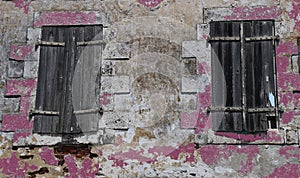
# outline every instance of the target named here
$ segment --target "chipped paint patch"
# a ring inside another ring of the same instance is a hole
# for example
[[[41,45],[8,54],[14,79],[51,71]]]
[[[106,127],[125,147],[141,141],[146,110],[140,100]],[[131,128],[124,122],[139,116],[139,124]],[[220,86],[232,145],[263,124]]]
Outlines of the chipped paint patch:
[[[93,164],[92,160],[90,158],[86,158],[81,162],[81,166],[79,166],[76,162],[75,156],[71,155],[66,155],[65,157],[64,155],[65,164],[66,164],[68,169],[69,175],[65,176],[68,178],[81,177],[95,177],[95,176],[98,171],[99,164]]]
[[[146,7],[153,8],[160,4],[163,0],[137,0],[137,2],[145,6]]]
[[[27,45],[11,45],[10,50],[10,54],[9,58],[12,59],[20,61],[21,60],[25,60],[26,58],[27,57],[31,55],[33,51],[33,46],[29,44]]]
[[[18,159],[15,152],[13,152],[10,158],[6,158],[0,159],[0,172],[6,176],[11,177],[25,177],[25,173],[27,172],[29,168],[29,165],[26,161],[23,166],[20,165],[19,158]]]
[[[28,120],[27,114],[16,114],[14,115],[5,115],[3,116],[2,127],[2,131],[10,131],[27,130],[32,130],[33,126],[33,124],[32,122]]]
[[[78,12],[66,11],[64,12],[45,12],[41,13],[37,19],[34,24],[34,27],[40,27],[46,25],[80,25],[95,24],[97,19],[96,20],[96,16],[95,12]]]
[[[273,173],[272,173],[269,175],[264,178],[282,177],[285,177],[296,178],[300,177],[300,172],[299,165],[297,164],[292,164],[288,163],[280,167],[274,169]]]
[[[6,96],[28,96],[32,95],[35,90],[35,88],[37,84],[37,80],[35,79],[27,79],[21,80],[13,79],[11,80],[7,80],[6,83]]]
[[[20,8],[18,9],[23,9],[24,13],[27,14],[28,14],[30,2],[30,0],[13,0],[13,3],[16,5],[14,6]]]
[[[239,147],[231,145],[220,146],[214,145],[207,145],[209,146],[204,146],[200,148],[200,154],[202,159],[206,164],[210,165],[214,165],[218,163],[222,158],[228,160],[229,160],[233,153],[239,154],[243,154],[247,155],[247,160],[241,160],[240,164],[240,168],[238,172],[245,175],[246,174],[252,171],[253,167],[255,166],[253,162],[253,160],[258,153],[259,153],[259,149],[258,146],[250,145],[252,146]]]
[[[58,165],[58,161],[56,157],[54,155],[53,150],[49,149],[51,148],[46,147],[42,147],[41,149],[41,153],[40,154],[41,158],[45,161],[46,164],[56,166]]]
[[[257,7],[234,7],[232,10],[232,14],[224,17],[227,20],[238,20],[236,19],[243,20],[251,20],[276,19],[280,18],[281,12],[279,7],[277,6],[269,6],[271,7],[265,6],[261,6]]]
[[[222,136],[229,138],[230,138],[244,142],[253,142],[255,141],[264,139],[264,135],[262,134],[256,134],[258,135],[252,134],[240,134],[236,133],[222,132],[215,132],[215,135]]]

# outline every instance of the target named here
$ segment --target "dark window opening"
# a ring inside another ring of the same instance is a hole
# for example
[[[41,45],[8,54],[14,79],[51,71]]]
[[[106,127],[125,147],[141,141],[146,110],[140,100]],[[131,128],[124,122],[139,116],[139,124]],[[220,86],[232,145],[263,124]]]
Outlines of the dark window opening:
[[[217,131],[242,132],[265,132],[268,128],[268,117],[271,113],[276,118],[278,118],[278,113],[275,58],[275,36],[274,21],[269,20],[263,21],[219,21],[210,23],[210,37],[209,39],[212,49],[212,106],[211,110],[213,119],[213,130]]]
[[[33,132],[43,134],[58,134],[69,139],[74,135],[79,135],[85,132],[96,132],[98,128],[98,119],[90,114],[96,111],[94,100],[97,96],[96,89],[99,78],[95,79],[95,72],[100,71],[100,61],[102,49],[103,29],[102,25],[88,25],[86,26],[48,26],[42,27],[42,34],[40,44],[40,54],[37,93],[35,106],[35,110],[31,113],[34,117],[34,125]],[[76,88],[76,103],[72,96],[74,87]],[[91,84],[87,85],[83,83],[89,79]],[[96,91],[91,93],[91,88]],[[77,84],[74,86],[75,80]],[[73,76],[79,76],[77,78]]]

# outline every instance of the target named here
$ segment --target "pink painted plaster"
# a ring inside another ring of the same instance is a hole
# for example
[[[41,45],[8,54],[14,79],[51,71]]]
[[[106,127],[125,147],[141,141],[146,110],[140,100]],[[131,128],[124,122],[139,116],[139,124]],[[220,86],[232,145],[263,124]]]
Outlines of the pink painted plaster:
[[[283,41],[281,40],[278,45],[276,49],[276,55],[279,56],[283,55],[284,54],[294,54],[298,53],[298,48],[296,43],[287,41]]]
[[[155,7],[160,4],[163,0],[137,0],[137,2],[145,6],[146,7],[152,8]]]
[[[279,90],[289,91],[294,90],[300,90],[300,75],[295,73],[278,73],[278,86]]]
[[[295,0],[293,1],[292,2],[292,7],[293,7],[291,11],[288,12],[288,16],[293,20],[294,20],[295,23],[294,30],[300,32],[300,21],[299,17],[300,11],[300,4],[299,0]]]
[[[58,165],[58,160],[54,155],[53,150],[49,149],[51,148],[46,147],[42,147],[41,149],[41,153],[40,154],[41,158],[45,161],[46,164],[56,166]]]
[[[282,124],[287,124],[292,121],[296,113],[295,111],[287,111],[283,113],[281,121]]]
[[[81,169],[76,163],[76,161],[75,156],[71,155],[66,155],[64,158],[66,164],[68,169],[69,175],[65,176],[68,178],[86,177],[95,177],[95,176],[98,171],[99,164],[93,164],[92,160],[90,158],[86,158],[82,161],[81,165]]]
[[[280,167],[275,168],[273,172],[269,175],[264,177],[265,178],[276,178],[274,177],[279,178],[283,177],[294,178],[298,178],[300,177],[300,173],[299,164],[292,164],[288,163]]]
[[[229,20],[255,20],[272,19],[276,19],[280,18],[281,12],[279,7],[277,6],[261,6],[257,7],[234,7],[232,10],[232,14],[224,17],[224,19]]]
[[[188,112],[184,112],[182,113],[181,114],[181,128],[185,129],[194,128],[196,127],[196,125],[198,117],[198,112],[186,113]]]
[[[31,135],[31,131],[19,131],[17,130],[14,134],[14,143],[18,143],[19,139],[23,139]]]
[[[13,79],[11,80],[7,80],[6,83],[6,96],[28,96],[32,95],[32,94],[35,90],[37,84],[37,80],[35,79],[23,79],[21,80]]]
[[[45,12],[41,13],[34,23],[34,27],[40,27],[46,25],[80,25],[95,24],[97,19],[96,20],[96,16],[95,12],[78,12],[67,11],[63,12]]]
[[[293,92],[280,92],[278,93],[279,97],[279,103],[280,105],[286,107],[291,108],[295,107],[293,105]]]
[[[16,114],[12,115],[3,115],[2,127],[2,131],[16,131],[21,130],[28,131],[32,130],[33,126],[33,124],[32,122],[28,120],[28,115],[26,114]]]
[[[239,147],[231,145],[222,146],[214,145],[208,145],[200,148],[200,153],[201,157],[204,162],[205,163],[209,165],[214,165],[218,163],[221,159],[221,158],[229,160],[233,153],[239,154],[243,154],[247,155],[247,160],[244,160],[240,162],[240,168],[238,172],[244,175],[252,171],[253,167],[255,166],[253,162],[253,160],[258,153],[259,153],[259,149],[258,146],[254,145],[245,146],[243,147]]]
[[[208,62],[200,62],[202,63],[198,63],[197,69],[198,67],[198,73],[201,74],[209,74],[209,73],[211,70],[208,64],[206,63]]]
[[[111,103],[111,100],[113,96],[113,94],[106,94],[108,93],[100,95],[100,106],[102,106],[107,105]]]
[[[263,134],[256,134],[258,135],[250,134],[242,134],[226,132],[215,132],[215,135],[226,137],[238,140],[244,142],[253,142],[255,141],[264,139],[264,138]]]
[[[11,45],[10,50],[10,59],[19,60],[24,60],[32,54],[33,50],[33,46],[31,45]]]
[[[25,14],[28,14],[30,2],[30,0],[13,0],[13,2],[17,8],[18,6],[19,9],[23,9]]]
[[[28,163],[25,162],[23,166],[21,166],[18,158],[17,157],[15,152],[12,152],[12,154],[10,158],[6,158],[0,159],[0,172],[8,177],[25,177],[25,173],[28,171],[29,167]]]
[[[279,153],[282,157],[283,155],[286,159],[295,158],[297,159],[295,160],[299,160],[300,158],[300,151],[299,153],[300,149],[297,147],[299,146],[286,146],[282,147],[279,151]]]
[[[290,59],[287,57],[282,55],[278,55],[276,59],[277,71],[277,73],[282,73],[287,72],[290,68],[291,70],[290,63]]]

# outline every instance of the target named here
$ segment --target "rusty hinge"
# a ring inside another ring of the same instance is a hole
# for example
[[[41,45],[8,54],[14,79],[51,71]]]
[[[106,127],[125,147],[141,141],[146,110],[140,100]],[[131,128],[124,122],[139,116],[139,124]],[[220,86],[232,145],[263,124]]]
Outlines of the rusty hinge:
[[[63,46],[61,47],[65,46],[65,42],[55,42],[43,41],[39,40],[36,44],[36,46],[42,45],[43,46]]]
[[[220,112],[239,112],[243,111],[243,108],[241,107],[210,107],[206,110],[209,112],[219,111]],[[276,110],[276,108],[249,108],[245,110],[250,113],[263,112],[275,112]]]
[[[82,110],[74,111],[74,114],[81,114],[92,113],[99,112],[101,115],[103,113],[103,109],[101,108],[98,108],[94,109],[90,109]]]
[[[77,42],[77,46],[81,46],[94,45],[101,45],[105,44],[103,40],[96,40],[94,41],[89,41]]]
[[[48,111],[36,110],[32,110],[28,113],[32,116],[33,115],[59,115],[59,112],[55,111]]]
[[[210,42],[211,41],[240,41],[240,37],[208,37],[208,39],[206,39]]]
[[[277,35],[275,36],[263,36],[251,37],[247,37],[246,36],[245,41],[249,42],[247,41],[257,41],[272,40],[279,40],[279,36]]]

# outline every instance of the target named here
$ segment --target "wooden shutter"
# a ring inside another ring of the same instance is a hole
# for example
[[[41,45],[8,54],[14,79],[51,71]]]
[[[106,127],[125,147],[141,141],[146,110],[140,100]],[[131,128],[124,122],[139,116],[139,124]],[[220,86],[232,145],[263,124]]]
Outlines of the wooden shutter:
[[[46,114],[42,112],[36,114],[34,124],[34,132],[40,133],[63,134],[76,134],[91,131],[97,131],[99,116],[94,117],[90,117],[91,113],[84,112],[79,116],[75,113],[74,108],[78,109],[80,113],[83,110],[92,110],[97,108],[97,95],[96,91],[98,91],[96,82],[98,72],[100,67],[101,45],[89,47],[78,47],[78,42],[83,41],[90,41],[96,36],[102,38],[102,25],[94,26],[42,27],[42,41],[51,42],[64,42],[64,47],[52,45],[41,46],[41,52],[38,83],[36,105],[36,110],[43,111],[54,111],[60,114]],[[76,76],[76,86],[73,85],[74,76]],[[75,98],[73,97],[74,91],[71,91],[76,87]]]
[[[242,107],[241,64],[241,56],[240,51],[241,45],[239,40],[231,40],[231,38],[226,39],[226,37],[240,37],[240,26],[239,22],[212,22],[210,28],[210,34],[212,38],[225,37],[221,40],[215,40],[211,41],[212,51],[212,94],[213,92],[212,101],[213,107],[220,108],[219,111],[212,111],[213,123],[213,129],[219,131],[238,131],[242,130],[242,111],[227,111],[221,109],[221,108],[232,107]]]
[[[259,38],[253,38],[253,40],[246,41],[244,50],[245,54],[246,74],[246,105],[248,109],[255,108],[263,108],[274,107],[275,101],[276,92],[275,92],[274,69],[274,61],[273,54],[275,54],[272,40],[259,40]],[[251,21],[249,22],[243,22],[245,38],[253,37],[257,37],[274,36],[274,21]],[[268,126],[266,112],[248,112],[246,119],[245,130],[250,132],[259,131],[266,131]],[[274,101],[270,101],[270,100],[273,94]]]
[[[275,113],[277,102],[276,98],[277,94],[275,82],[274,53],[274,21],[235,21],[233,22],[211,22],[210,27],[210,40],[212,48],[212,91],[213,95],[212,104],[213,130],[218,131],[228,131],[239,132],[244,131],[249,132],[266,131],[268,126],[267,121],[267,117],[271,112]]]

